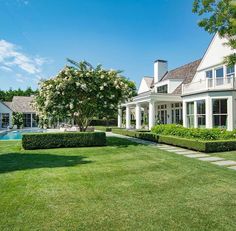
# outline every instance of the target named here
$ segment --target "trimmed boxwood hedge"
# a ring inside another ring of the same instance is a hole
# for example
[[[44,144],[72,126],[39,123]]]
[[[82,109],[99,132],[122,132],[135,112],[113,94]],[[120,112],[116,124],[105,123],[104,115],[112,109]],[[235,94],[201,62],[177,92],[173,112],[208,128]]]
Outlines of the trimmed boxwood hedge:
[[[38,149],[63,148],[72,147],[82,147],[101,146],[105,146],[106,144],[106,136],[104,132],[64,132],[62,133],[28,133],[22,135],[22,147],[27,150]]]
[[[229,151],[236,150],[236,140],[220,140],[208,141],[189,139],[180,137],[163,135],[159,135],[155,133],[149,132],[144,132],[132,131],[121,129],[113,129],[113,133],[115,133],[132,137],[138,138],[155,142],[168,144],[185,148],[192,150],[209,153],[212,152],[216,152]]]
[[[234,140],[236,137],[236,130],[232,131],[227,131],[226,129],[214,128],[210,129],[204,128],[188,128],[181,126],[183,125],[169,124],[161,124],[163,125],[158,125],[152,128],[151,132],[161,135],[175,136],[189,139],[200,140],[208,141],[219,140]]]

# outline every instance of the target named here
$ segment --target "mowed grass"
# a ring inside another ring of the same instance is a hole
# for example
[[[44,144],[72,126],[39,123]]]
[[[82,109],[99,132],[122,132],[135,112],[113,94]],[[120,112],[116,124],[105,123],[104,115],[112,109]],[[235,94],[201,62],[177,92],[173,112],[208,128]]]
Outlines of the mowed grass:
[[[27,151],[21,150],[19,142],[0,142],[0,230],[94,230],[98,231],[103,230],[194,230],[198,231],[209,230],[236,230],[236,172],[229,169],[159,150],[153,147],[135,144],[127,140],[115,138],[108,138],[108,147],[89,148],[59,149]]]
[[[225,158],[227,160],[231,160],[236,161],[236,151],[228,151],[230,152],[225,152],[211,153],[212,156],[215,156]]]

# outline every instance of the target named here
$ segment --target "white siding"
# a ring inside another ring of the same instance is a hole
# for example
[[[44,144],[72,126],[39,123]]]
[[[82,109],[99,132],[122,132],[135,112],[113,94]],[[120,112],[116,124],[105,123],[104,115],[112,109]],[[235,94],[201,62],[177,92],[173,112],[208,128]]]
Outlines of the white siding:
[[[150,89],[147,84],[144,78],[143,78],[139,87],[138,94],[149,91]]]
[[[205,79],[205,71],[208,69],[210,69],[220,65],[223,63],[224,57],[229,55],[235,52],[235,50],[233,50],[228,46],[224,44],[228,41],[226,38],[219,38],[221,37],[217,34],[216,34],[213,39],[204,56],[199,66],[196,74],[192,82],[200,81],[201,80]]]
[[[12,110],[10,109],[2,103],[0,101],[0,114],[5,113],[9,113],[10,115],[10,127],[12,124]],[[1,120],[0,122],[0,128],[1,126]]]

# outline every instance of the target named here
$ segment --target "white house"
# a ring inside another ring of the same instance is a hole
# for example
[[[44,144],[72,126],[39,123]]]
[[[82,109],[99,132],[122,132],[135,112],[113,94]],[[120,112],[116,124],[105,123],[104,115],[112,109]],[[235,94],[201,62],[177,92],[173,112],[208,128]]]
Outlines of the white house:
[[[157,59],[154,63],[154,77],[146,77],[142,79],[138,92],[138,95],[128,102],[122,105],[118,113],[118,126],[122,128],[122,108],[125,108],[125,125],[127,129],[133,128],[131,122],[131,114],[135,119],[135,128],[139,129],[145,126],[145,120],[149,129],[158,123],[168,124],[173,123],[183,123],[184,127],[207,128],[220,127],[229,130],[236,129],[236,97],[235,66],[226,66],[223,61],[225,56],[236,52],[225,45],[228,39],[220,38],[217,33],[212,40],[207,50],[202,59],[190,63],[175,69],[169,71],[167,61]]]
[[[0,129],[4,129],[8,127],[12,127],[12,116],[14,112],[18,112],[23,114],[23,127],[28,128],[37,127],[37,119],[36,114],[34,110],[31,105],[33,98],[33,96],[29,97],[21,96],[14,96],[12,100],[12,102],[0,102]]]

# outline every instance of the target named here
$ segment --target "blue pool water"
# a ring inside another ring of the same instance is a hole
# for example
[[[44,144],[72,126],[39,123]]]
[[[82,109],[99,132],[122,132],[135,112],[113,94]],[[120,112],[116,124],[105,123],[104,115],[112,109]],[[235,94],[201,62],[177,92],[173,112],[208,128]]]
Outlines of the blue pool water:
[[[31,129],[27,130],[29,129],[25,130],[21,130],[13,131],[5,132],[0,134],[0,140],[21,140],[22,138],[22,134],[25,133],[33,133],[42,132],[46,132],[46,130],[40,129],[35,129],[29,130]]]

